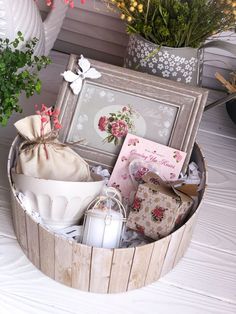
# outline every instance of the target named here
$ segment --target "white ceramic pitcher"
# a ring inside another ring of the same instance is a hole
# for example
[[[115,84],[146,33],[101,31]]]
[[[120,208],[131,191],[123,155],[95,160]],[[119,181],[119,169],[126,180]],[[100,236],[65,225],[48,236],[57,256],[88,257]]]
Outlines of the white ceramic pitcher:
[[[39,40],[35,49],[35,55],[48,55],[50,51],[53,46],[61,27],[68,7],[63,0],[54,0],[53,3],[53,8],[52,8],[44,22],[43,22],[38,8],[35,0],[0,0],[0,38],[8,38],[12,41],[16,36],[18,31],[21,31],[23,35],[25,40],[31,39],[36,36]],[[36,0],[39,1],[44,1],[42,0]]]

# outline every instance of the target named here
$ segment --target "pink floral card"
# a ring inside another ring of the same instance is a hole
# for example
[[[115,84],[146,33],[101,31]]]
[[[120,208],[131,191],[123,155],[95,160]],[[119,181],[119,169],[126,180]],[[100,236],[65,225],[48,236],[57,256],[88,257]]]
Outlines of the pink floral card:
[[[107,185],[115,187],[119,190],[126,201],[131,202],[143,175],[149,171],[155,172],[166,181],[174,181],[178,179],[181,170],[186,156],[186,153],[164,145],[160,144],[154,142],[132,134],[127,134],[116,163],[109,181]]]

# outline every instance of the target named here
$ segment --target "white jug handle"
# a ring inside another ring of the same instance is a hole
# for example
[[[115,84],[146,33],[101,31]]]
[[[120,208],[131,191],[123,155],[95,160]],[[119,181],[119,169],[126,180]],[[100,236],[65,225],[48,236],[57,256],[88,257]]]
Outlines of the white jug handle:
[[[66,14],[66,12],[68,8],[68,4],[65,4],[63,0],[53,0],[53,4],[51,9],[48,15],[43,24],[44,28],[45,36],[45,50],[44,55],[48,55],[54,44],[61,29],[62,24]]]

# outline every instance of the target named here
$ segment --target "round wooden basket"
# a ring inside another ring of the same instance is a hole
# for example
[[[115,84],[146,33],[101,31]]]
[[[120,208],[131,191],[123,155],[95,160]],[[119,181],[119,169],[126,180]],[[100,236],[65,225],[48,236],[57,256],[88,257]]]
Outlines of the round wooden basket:
[[[189,245],[205,190],[204,188],[200,193],[200,201],[197,209],[183,226],[168,236],[162,239],[143,246],[132,248],[107,249],[91,247],[77,243],[52,232],[36,222],[32,218],[23,208],[17,198],[15,192],[10,175],[10,170],[14,164],[19,138],[16,138],[13,143],[9,154],[8,165],[8,173],[11,189],[11,198],[14,229],[19,243],[25,254],[32,263],[46,275],[59,282],[68,286],[85,291],[100,293],[118,293],[142,287],[156,281],[175,267],[178,262],[183,256]],[[205,161],[199,146],[195,144],[192,155],[191,160],[196,162],[204,177],[204,186],[206,186],[207,174]]]

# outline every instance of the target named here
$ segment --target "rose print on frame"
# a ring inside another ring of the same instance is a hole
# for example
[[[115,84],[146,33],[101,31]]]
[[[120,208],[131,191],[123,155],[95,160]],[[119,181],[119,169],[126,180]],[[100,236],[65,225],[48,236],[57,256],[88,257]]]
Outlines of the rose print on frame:
[[[57,107],[61,109],[60,121],[65,126],[59,140],[69,142],[76,142],[83,139],[83,143],[73,146],[76,151],[92,165],[98,164],[113,168],[123,143],[124,137],[127,132],[173,148],[187,153],[187,157],[184,162],[183,170],[185,170],[189,160],[196,136],[197,131],[207,98],[208,91],[202,89],[184,85],[154,76],[111,65],[93,60],[89,60],[93,67],[102,75],[95,80],[83,80],[80,95],[74,95],[68,82],[64,80],[58,97]],[[68,66],[66,70],[76,73],[78,69],[78,56],[71,55]],[[176,161],[180,164],[179,156],[175,155]]]
[[[86,145],[92,149],[101,150],[108,153],[118,155],[125,137],[128,132],[150,139],[154,141],[158,139],[160,143],[164,144],[168,143],[175,118],[177,113],[177,109],[170,106],[131,94],[110,88],[108,89],[100,86],[93,82],[85,82],[83,89],[78,99],[77,107],[72,122],[68,137],[68,142],[76,142],[82,139],[86,140]]]
[[[109,113],[109,115],[107,116],[101,116],[98,122],[98,126],[99,130],[106,133],[107,135],[104,140],[105,142],[112,143],[112,142],[116,145],[126,136],[128,132],[134,132],[135,134],[135,126],[133,120],[136,115],[137,118],[138,114],[135,110],[131,109],[133,108],[130,105],[122,107],[122,109],[117,112],[113,113]]]

